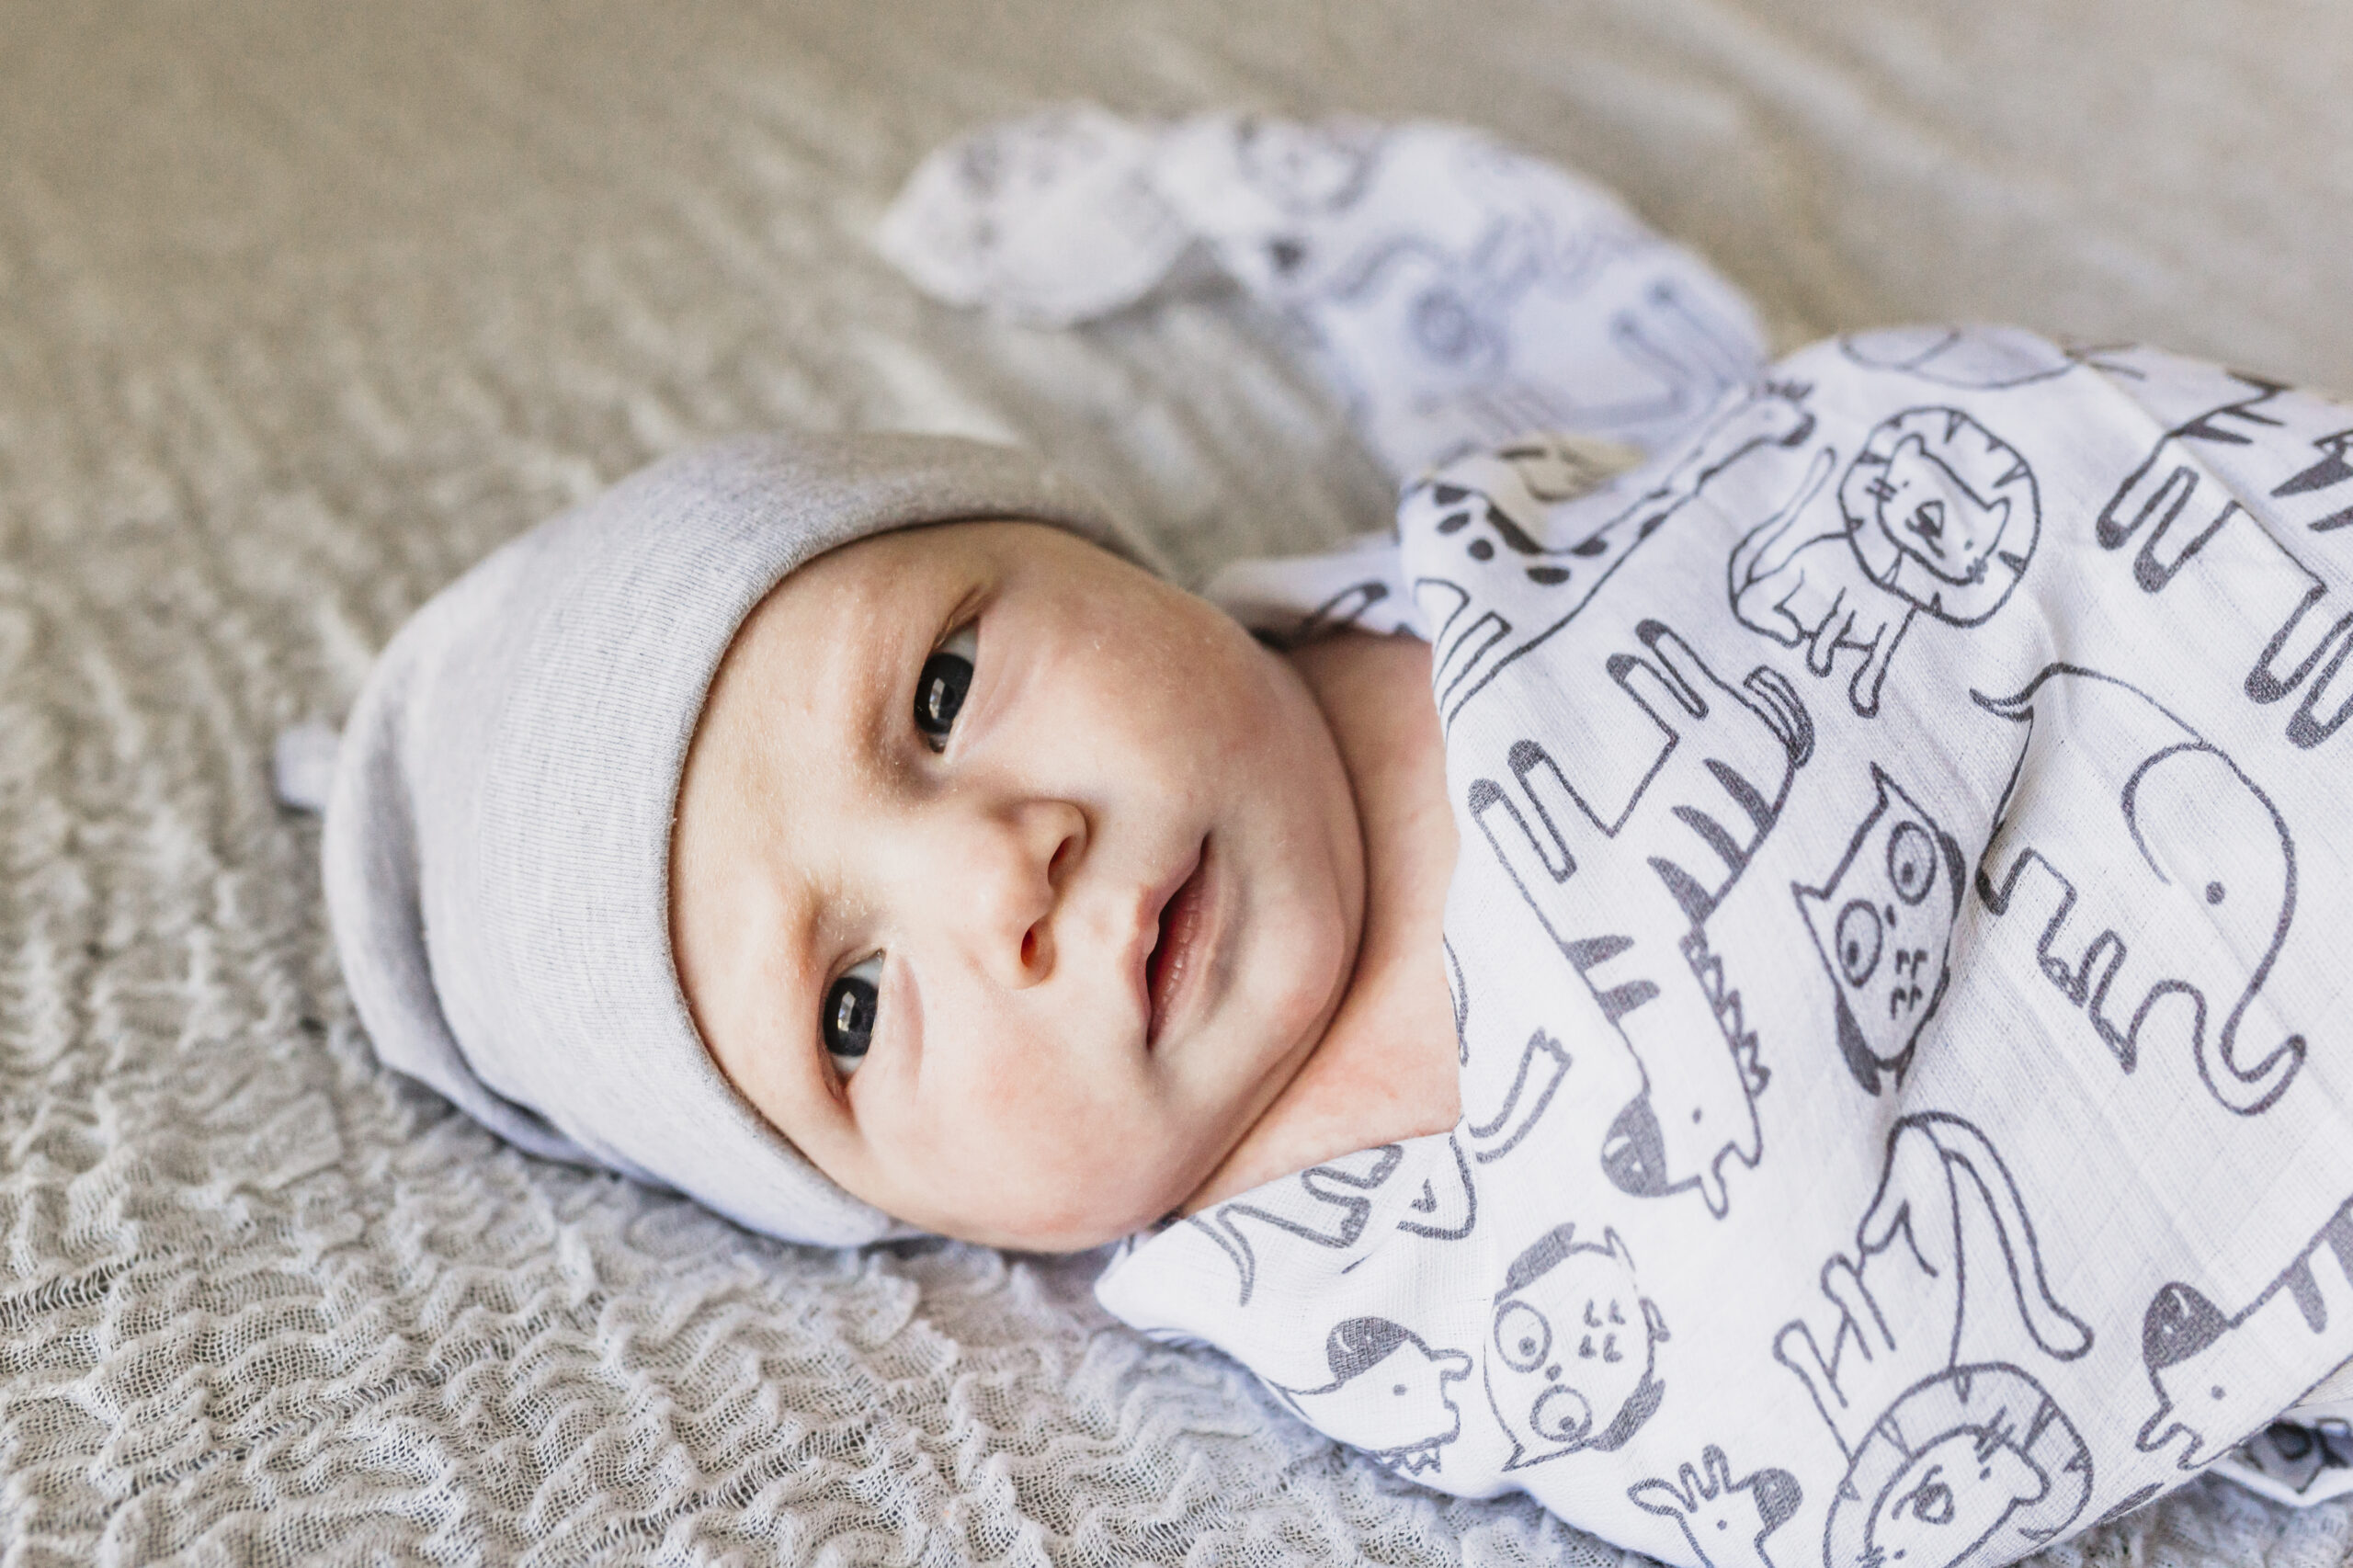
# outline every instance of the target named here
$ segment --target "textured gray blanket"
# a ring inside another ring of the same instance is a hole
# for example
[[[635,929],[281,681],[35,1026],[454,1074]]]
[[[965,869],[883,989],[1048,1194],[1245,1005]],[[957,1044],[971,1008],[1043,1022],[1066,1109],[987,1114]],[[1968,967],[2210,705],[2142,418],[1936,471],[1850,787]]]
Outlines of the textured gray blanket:
[[[1984,315],[2082,338],[2145,337],[2318,386],[2352,387],[2353,36],[2319,0],[2006,0],[1938,9],[1865,0],[1362,1],[688,5],[0,2],[0,1561],[140,1561],[1617,1562],[1524,1500],[1461,1504],[1422,1491],[1313,1434],[1222,1358],[1145,1345],[1088,1302],[1090,1267],[930,1245],[836,1256],[762,1243],[676,1200],[521,1156],[375,1066],[344,1002],[318,906],[314,825],[270,802],[267,749],[281,725],[339,715],[369,656],[410,608],[495,541],[668,449],[775,422],[1022,436],[1087,475],[1197,573],[1239,553],[1312,548],[1387,517],[1387,487],[1331,407],[1243,308],[1208,292],[1076,334],[1029,334],[923,304],[870,251],[872,223],[920,153],[962,127],[1076,96],[1149,114],[1227,103],[1472,119],[1604,179],[1762,300],[1783,343],[1890,319]],[[2209,1482],[2052,1557],[2317,1567],[2347,1555],[2353,1508],[2291,1513]]]

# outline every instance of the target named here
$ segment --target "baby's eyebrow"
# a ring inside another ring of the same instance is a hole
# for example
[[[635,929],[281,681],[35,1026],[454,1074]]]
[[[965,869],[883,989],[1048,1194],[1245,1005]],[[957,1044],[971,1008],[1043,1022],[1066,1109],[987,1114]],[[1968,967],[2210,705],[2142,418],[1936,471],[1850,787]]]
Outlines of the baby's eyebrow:
[[[828,894],[797,865],[790,882],[798,884],[779,892],[767,943],[775,957],[775,975],[782,1004],[797,1017],[791,1028],[795,1038],[816,1029],[825,971],[821,955]]]
[[[855,758],[875,790],[888,790],[904,782],[912,758],[909,746],[915,736],[914,703],[923,665],[946,628],[934,625],[929,600],[921,610],[896,604],[862,619],[858,647],[836,651],[845,688],[838,710],[852,728],[845,756]]]

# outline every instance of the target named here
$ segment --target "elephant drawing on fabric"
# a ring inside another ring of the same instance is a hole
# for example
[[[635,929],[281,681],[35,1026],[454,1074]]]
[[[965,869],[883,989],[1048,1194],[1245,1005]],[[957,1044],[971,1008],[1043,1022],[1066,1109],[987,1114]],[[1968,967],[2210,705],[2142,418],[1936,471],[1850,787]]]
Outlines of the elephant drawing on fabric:
[[[1971,1568],[2014,1560],[2056,1536],[2078,1517],[2091,1495],[2093,1459],[2075,1427],[2029,1372],[2011,1362],[1964,1358],[1964,1329],[1996,1330],[2010,1301],[2029,1347],[2060,1362],[2080,1358],[2094,1343],[2091,1328],[2052,1295],[2039,1238],[2008,1167],[1977,1127],[1949,1113],[1924,1112],[1902,1119],[1891,1134],[1881,1186],[1857,1228],[1854,1256],[1832,1255],[1822,1270],[1822,1290],[1836,1313],[1827,1349],[1803,1317],[1783,1326],[1775,1339],[1775,1357],[1802,1382],[1848,1460],[1825,1527],[1824,1568]],[[2000,1251],[1972,1256],[1964,1238],[1990,1228]]]
[[[2040,532],[2040,498],[2034,472],[2018,451],[1959,408],[1912,408],[1881,422],[1847,467],[1833,505],[1819,500],[1838,459],[1833,448],[1820,448],[1794,493],[1737,543],[1727,561],[1728,589],[1733,611],[1744,624],[1788,647],[1805,647],[1810,672],[1827,677],[1842,653],[1860,652],[1847,692],[1858,715],[1875,716],[1890,662],[1915,615],[1922,613],[1956,627],[1979,625],[1998,611],[2027,570]]]
[[[2027,726],[2027,735],[1978,873],[1979,892],[1996,917],[2043,923],[2037,950],[2043,975],[2076,1006],[2127,1074],[2177,1041],[2217,1101],[2242,1116],[2263,1112],[2289,1088],[2308,1051],[2302,1034],[2253,1042],[2241,1030],[2287,937],[2296,910],[2297,871],[2293,840],[2269,797],[2224,754],[2128,682],[2071,665],[2052,665],[2013,697],[1975,699],[1986,711]]]
[[[1643,1085],[1614,1119],[1603,1149],[1603,1169],[1622,1191],[1647,1197],[1696,1189],[1719,1218],[1729,1207],[1722,1164],[1731,1156],[1752,1167],[1762,1154],[1754,1099],[1768,1080],[1740,995],[1709,941],[1706,923],[1779,821],[1796,769],[1812,755],[1813,722],[1784,677],[1759,665],[1736,687],[1723,682],[1665,625],[1645,620],[1635,632],[1650,658],[1620,653],[1607,661],[1608,680],[1634,708],[1596,706],[1591,720],[1613,744],[1574,747],[1574,778],[1552,752],[1531,739],[1514,742],[1502,760],[1509,784],[1482,777],[1468,789],[1467,808],[1499,862],[1628,1049]],[[1598,874],[1577,880],[1590,861]]]
[[[2353,1200],[2348,1200],[2274,1279],[2237,1312],[2227,1313],[2197,1288],[2178,1281],[2166,1283],[2152,1297],[2143,1321],[2143,1353],[2157,1404],[2138,1433],[2138,1448],[2151,1452],[2179,1441],[2178,1465],[2194,1470],[2270,1420],[2283,1404],[2275,1368],[2313,1337],[2327,1335],[2333,1355],[2345,1349],[2353,1315]]]

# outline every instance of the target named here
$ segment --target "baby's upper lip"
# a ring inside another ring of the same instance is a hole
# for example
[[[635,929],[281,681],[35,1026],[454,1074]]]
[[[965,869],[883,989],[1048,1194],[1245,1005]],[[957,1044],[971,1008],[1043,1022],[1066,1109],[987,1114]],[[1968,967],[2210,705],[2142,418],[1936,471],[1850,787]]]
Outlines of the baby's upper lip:
[[[1154,1043],[1153,1006],[1150,981],[1150,961],[1162,936],[1161,918],[1172,900],[1201,865],[1205,842],[1196,844],[1189,855],[1173,866],[1156,883],[1143,890],[1140,902],[1138,925],[1130,943],[1129,964],[1147,1047]]]

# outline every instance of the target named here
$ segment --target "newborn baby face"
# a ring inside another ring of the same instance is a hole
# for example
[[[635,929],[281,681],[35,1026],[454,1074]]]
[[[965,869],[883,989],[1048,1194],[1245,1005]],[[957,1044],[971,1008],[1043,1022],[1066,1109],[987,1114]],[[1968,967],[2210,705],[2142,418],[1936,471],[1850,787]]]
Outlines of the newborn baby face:
[[[1175,1209],[1214,1168],[1313,1051],[1348,982],[1362,922],[1363,850],[1349,783],[1320,710],[1295,672],[1218,610],[1096,547],[1046,525],[991,521],[898,530],[831,551],[789,576],[748,618],[721,665],[692,744],[674,826],[671,920],[679,977],[709,1050],[738,1091],[807,1156],[850,1192],[926,1230],[995,1244],[1067,1250],[1125,1234]]]

